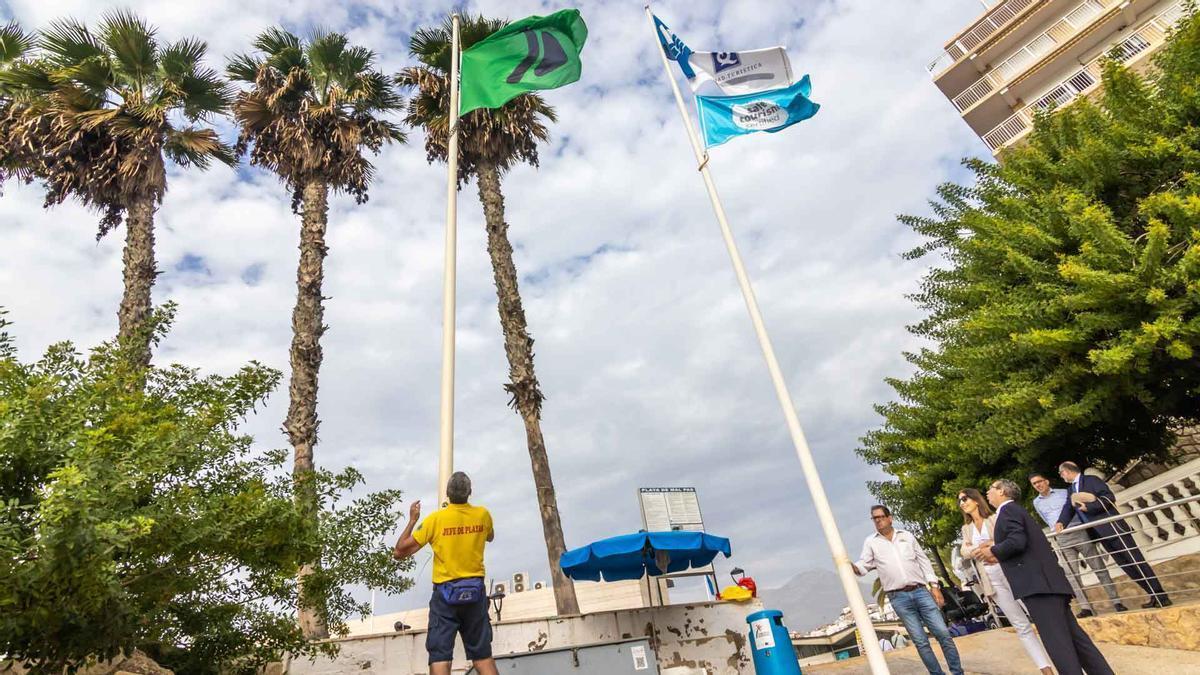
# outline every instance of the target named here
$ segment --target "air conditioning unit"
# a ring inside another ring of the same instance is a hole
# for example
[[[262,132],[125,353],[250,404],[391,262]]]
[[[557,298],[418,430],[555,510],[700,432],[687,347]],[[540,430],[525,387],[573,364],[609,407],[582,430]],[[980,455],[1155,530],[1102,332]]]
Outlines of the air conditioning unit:
[[[533,584],[533,589],[536,590],[540,590],[546,587],[546,583],[542,581],[538,581]]]
[[[508,586],[503,582],[498,582],[493,585],[492,594],[508,594]]]
[[[529,587],[529,572],[519,572],[512,575],[512,584],[511,588],[513,593],[518,593],[526,591]]]

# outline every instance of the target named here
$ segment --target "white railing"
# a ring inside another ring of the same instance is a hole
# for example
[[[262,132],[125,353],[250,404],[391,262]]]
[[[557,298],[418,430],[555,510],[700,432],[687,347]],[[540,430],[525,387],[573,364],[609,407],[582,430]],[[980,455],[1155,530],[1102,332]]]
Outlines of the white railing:
[[[1102,60],[1112,55],[1123,64],[1129,64],[1165,42],[1171,29],[1187,12],[1187,6],[1181,1],[1162,11],[1131,34],[1052,87],[1046,92],[983,135],[983,139],[990,149],[995,151],[1009,144],[1029,130],[1033,122],[1034,113],[1053,107],[1062,107],[1095,89],[1101,81]]]
[[[1106,9],[1117,4],[1123,0],[1084,0],[1062,18],[1040,33],[962,92],[951,100],[961,113],[1021,74],[1043,57],[1091,25],[1096,18],[1104,14]]]
[[[1089,596],[1092,607],[1115,608],[1118,602],[1128,609],[1167,605],[1174,601],[1194,599],[1200,592],[1200,485],[1197,481],[1198,469],[1193,465],[1189,475],[1182,479],[1187,495],[1159,501],[1159,490],[1150,489],[1145,493],[1158,495],[1146,506],[1130,509],[1128,504],[1121,506],[1122,492],[1115,493],[1121,515],[1092,520],[1056,533],[1048,533],[1068,576],[1073,578],[1077,595],[1089,588],[1104,591],[1108,601]],[[1163,476],[1150,479],[1147,483],[1158,483]],[[1140,490],[1144,483],[1128,490]]]
[[[967,54],[1016,17],[1029,6],[1043,0],[1008,0],[995,6],[973,26],[947,47],[939,57],[929,64],[928,69],[935,76]]]
[[[991,74],[986,74],[951,100],[960,113],[966,110],[984,98],[998,88],[1001,82],[999,79]]]
[[[1200,459],[1196,459],[1130,487],[1115,493],[1117,508],[1124,513],[1135,512],[1152,507],[1164,505],[1191,497],[1200,497]],[[1145,536],[1140,543],[1151,549],[1176,543],[1189,535],[1198,535],[1197,526],[1200,522],[1200,503],[1193,502],[1168,507],[1161,516],[1151,513],[1144,513],[1135,517],[1140,526],[1138,530]]]

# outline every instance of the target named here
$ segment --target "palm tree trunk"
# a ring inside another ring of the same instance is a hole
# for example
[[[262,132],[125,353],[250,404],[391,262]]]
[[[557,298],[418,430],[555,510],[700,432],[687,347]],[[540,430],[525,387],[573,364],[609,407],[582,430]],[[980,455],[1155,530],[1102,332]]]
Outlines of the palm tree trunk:
[[[156,210],[155,197],[148,195],[133,200],[129,205],[126,215],[126,239],[123,254],[123,294],[118,313],[119,332],[118,337],[121,341],[137,339],[136,364],[143,368],[149,366],[151,353],[150,344],[152,335],[143,329],[151,311],[151,290],[157,275],[155,256],[154,216]]]
[[[478,173],[478,189],[485,216],[489,253],[491,258],[498,298],[498,308],[510,370],[510,382],[504,386],[512,398],[510,403],[520,415],[524,423],[556,602],[557,614],[579,614],[579,608],[573,584],[563,573],[558,563],[565,548],[556,496],[540,423],[541,406],[544,399],[534,370],[533,341],[529,334],[518,286],[518,280],[504,218],[504,208],[499,171],[494,164],[480,163]]]
[[[313,479],[313,449],[317,442],[319,422],[317,415],[318,376],[322,358],[320,339],[326,328],[323,323],[323,263],[327,253],[326,240],[328,187],[323,181],[314,180],[303,186],[300,253],[297,275],[297,296],[293,314],[293,337],[290,350],[291,379],[289,387],[290,403],[284,427],[294,451],[293,477],[296,503],[313,527],[317,527],[318,508],[316,488]],[[304,637],[311,639],[328,638],[328,629],[314,600],[305,598],[305,580],[319,563],[318,559],[303,565],[299,573],[301,592],[298,614]]]

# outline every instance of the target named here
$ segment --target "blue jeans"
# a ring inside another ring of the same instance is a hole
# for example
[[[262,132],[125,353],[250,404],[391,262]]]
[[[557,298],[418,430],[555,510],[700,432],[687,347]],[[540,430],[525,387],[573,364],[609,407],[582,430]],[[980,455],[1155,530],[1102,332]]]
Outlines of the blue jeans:
[[[893,608],[899,616],[929,673],[933,675],[945,675],[930,645],[925,629],[927,628],[940,645],[949,669],[953,675],[963,675],[960,658],[951,636],[940,611],[928,590],[922,587],[912,591],[904,591],[889,593],[889,598]]]

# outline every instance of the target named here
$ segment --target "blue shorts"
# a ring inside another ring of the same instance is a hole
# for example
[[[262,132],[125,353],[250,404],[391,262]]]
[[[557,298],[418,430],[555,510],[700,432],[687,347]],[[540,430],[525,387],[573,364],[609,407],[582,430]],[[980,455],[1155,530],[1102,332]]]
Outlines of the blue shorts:
[[[467,659],[474,661],[492,657],[492,630],[488,612],[489,602],[485,596],[477,602],[469,605],[448,605],[435,584],[429,607],[429,620],[426,643],[430,664],[452,661],[456,634],[461,634]]]

